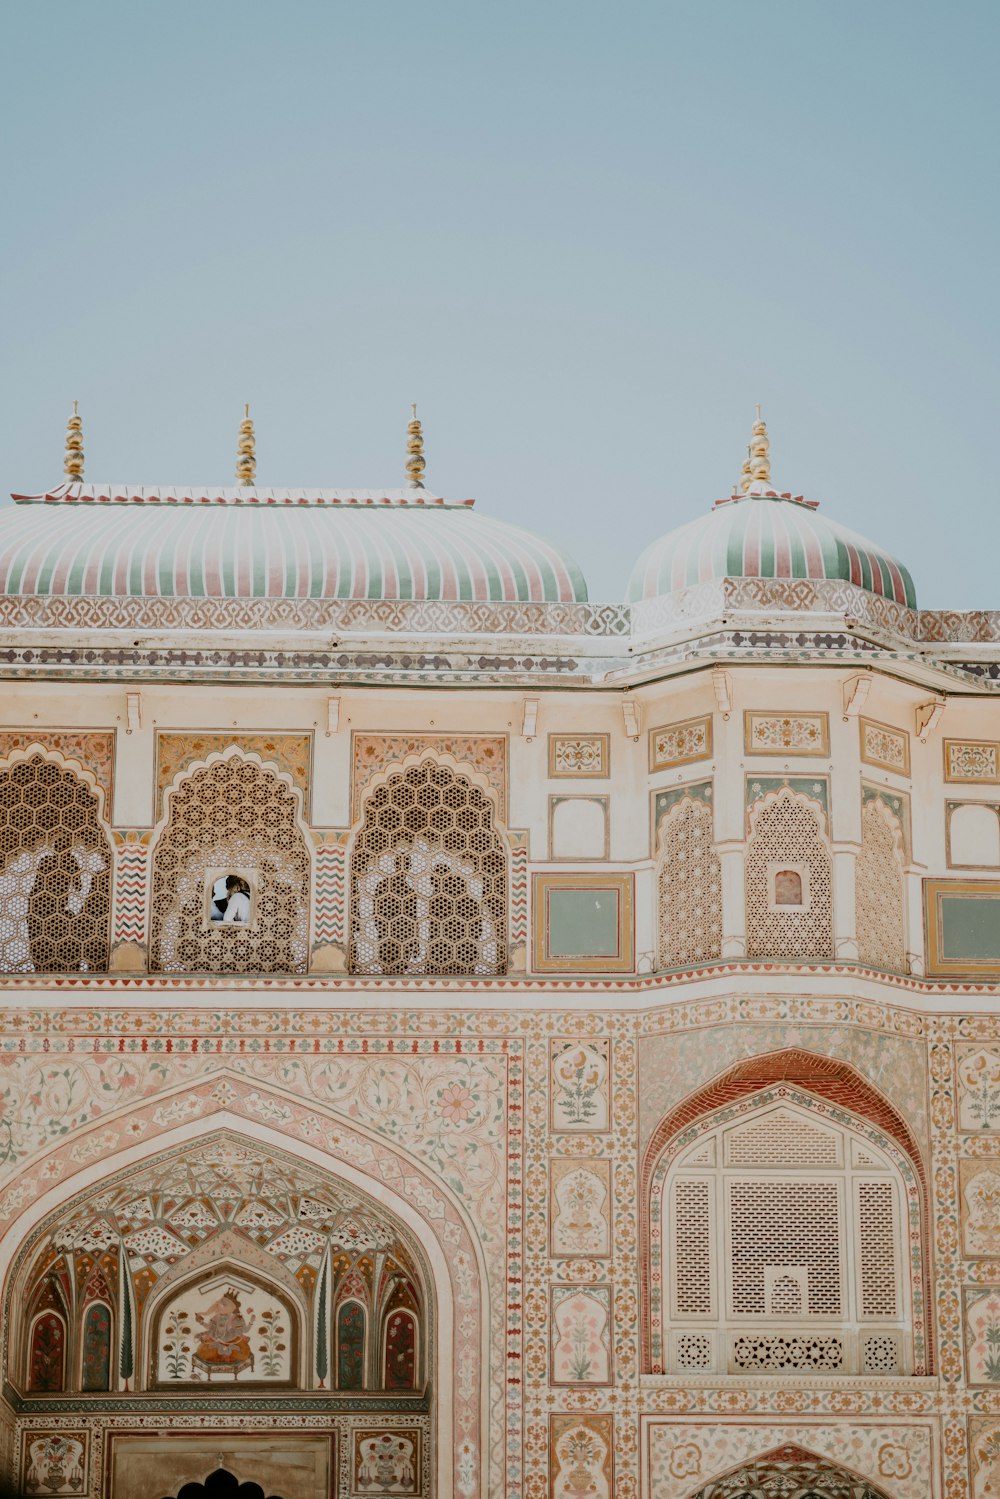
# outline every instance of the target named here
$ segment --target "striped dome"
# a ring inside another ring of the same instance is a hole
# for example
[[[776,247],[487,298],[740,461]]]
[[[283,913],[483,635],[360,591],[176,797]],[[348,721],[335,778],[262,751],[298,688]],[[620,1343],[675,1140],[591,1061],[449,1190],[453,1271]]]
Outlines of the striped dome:
[[[817,513],[816,504],[756,486],[749,493],[721,502],[707,515],[671,531],[648,546],[634,567],[626,596],[631,603],[660,596],[697,584],[726,577],[739,578],[842,580],[902,605],[916,607],[915,589],[910,574],[902,564],[868,540]]]
[[[15,496],[16,507],[0,511],[0,593],[23,595],[321,598],[573,602],[587,600],[586,584],[576,563],[548,542],[525,530],[474,514],[470,502],[453,506],[424,491],[230,490],[136,489],[67,484],[42,496]]]

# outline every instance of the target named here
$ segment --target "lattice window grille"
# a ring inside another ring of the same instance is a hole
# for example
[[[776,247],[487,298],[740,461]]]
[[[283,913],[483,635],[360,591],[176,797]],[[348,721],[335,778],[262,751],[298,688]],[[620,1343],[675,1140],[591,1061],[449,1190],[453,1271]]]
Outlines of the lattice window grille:
[[[389,777],[366,797],[364,823],[355,844],[351,869],[352,921],[351,971],[363,974],[499,975],[507,971],[507,858],[489,797],[469,780],[430,758]]]
[[[299,801],[291,788],[276,775],[244,756],[232,755],[195,771],[169,795],[167,821],[153,853],[153,870],[151,967],[163,972],[305,972],[308,964],[310,855],[298,822]],[[257,920],[252,928],[219,925],[206,931],[204,912],[206,870],[226,866],[257,871]]]
[[[842,1195],[839,1182],[804,1181],[760,1177],[728,1180],[727,1209],[730,1261],[729,1310],[732,1316],[758,1316],[766,1314],[765,1265],[799,1264],[806,1268],[808,1314],[839,1319],[843,1310],[843,1277],[842,1248],[844,1232]]]
[[[675,1339],[675,1349],[674,1362],[677,1370],[693,1372],[706,1372],[712,1369],[714,1362],[712,1338],[703,1334],[689,1333],[681,1333]]]
[[[673,1310],[676,1316],[689,1316],[714,1313],[713,1241],[714,1237],[713,1182],[679,1175],[673,1185],[670,1219],[672,1259],[677,1268],[674,1284]]]
[[[662,819],[659,831],[661,851],[658,872],[658,966],[662,969],[681,968],[720,957],[722,941],[722,886],[721,863],[715,847],[712,807],[699,799],[685,795]]]
[[[861,1365],[863,1372],[877,1374],[891,1374],[899,1372],[900,1365],[898,1337],[892,1334],[873,1334],[861,1338]]]
[[[838,1367],[856,1371],[864,1358],[863,1323],[896,1323],[895,1328],[879,1327],[879,1335],[897,1337],[896,1367],[900,1369],[910,1307],[903,1185],[889,1157],[867,1137],[861,1150],[849,1129],[824,1121],[821,1127],[793,1103],[771,1104],[738,1124],[721,1123],[682,1153],[669,1172],[661,1194],[664,1304],[674,1325],[663,1348],[671,1350],[668,1366],[680,1372],[678,1338],[684,1333],[711,1337],[729,1328],[730,1339],[744,1332],[777,1337],[801,1336],[802,1319],[830,1323],[829,1336],[839,1339]],[[763,1159],[752,1158],[755,1142]]]
[[[833,957],[832,859],[821,825],[819,807],[786,787],[763,798],[754,808],[746,866],[747,953],[750,958],[820,958]],[[777,867],[803,867],[808,875],[808,906],[804,909],[780,906],[773,901],[771,871]]]
[[[903,844],[899,823],[878,797],[866,802],[862,812],[862,841],[856,868],[856,920],[860,960],[877,968],[898,972],[905,971],[905,916]]]
[[[794,1162],[798,1166],[838,1167],[842,1162],[840,1137],[834,1132],[817,1127],[791,1110],[770,1110],[762,1119],[726,1132],[726,1148],[727,1164],[760,1167],[784,1167]]]
[[[780,1373],[808,1371],[841,1372],[844,1366],[844,1344],[840,1337],[818,1335],[804,1331],[798,1335],[786,1334],[738,1335],[732,1341],[730,1356],[730,1371],[737,1373]]]
[[[0,772],[0,973],[107,971],[110,947],[112,846],[99,818],[100,795],[69,769],[36,754]]]
[[[873,1181],[856,1179],[854,1183],[857,1250],[856,1255],[860,1285],[860,1316],[892,1320],[896,1317],[899,1298],[899,1264],[894,1249],[899,1237],[897,1212],[893,1184],[888,1180]]]

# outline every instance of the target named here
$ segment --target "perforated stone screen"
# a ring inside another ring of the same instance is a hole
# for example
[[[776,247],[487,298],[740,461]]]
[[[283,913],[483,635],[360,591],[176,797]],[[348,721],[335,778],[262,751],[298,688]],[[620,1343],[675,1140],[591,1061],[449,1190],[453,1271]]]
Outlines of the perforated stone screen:
[[[722,930],[721,864],[714,846],[713,816],[711,807],[699,799],[686,796],[663,819],[660,826],[661,854],[658,876],[658,966],[663,969],[682,967],[716,958],[721,954]]]
[[[278,777],[253,762],[237,756],[197,770],[169,798],[169,820],[154,849],[153,868],[151,967],[156,971],[203,972],[305,972],[308,960],[310,857],[296,820],[297,804],[293,793]],[[254,870],[257,882],[255,918],[252,928],[218,923],[209,928],[205,919],[206,872],[219,867]]]
[[[431,758],[392,776],[370,793],[365,803],[365,820],[354,849],[351,878],[352,912],[351,971],[362,974],[424,974],[461,976],[505,973],[507,961],[507,859],[490,800],[477,786]]]
[[[105,971],[108,966],[110,931],[111,848],[98,818],[98,795],[69,770],[38,756],[17,764],[0,775],[0,973]]]
[[[862,844],[857,863],[856,888],[857,936],[861,960],[875,967],[902,972],[905,966],[904,905],[902,841],[899,826],[876,797],[865,805],[862,815]]]
[[[822,958],[833,957],[832,860],[820,827],[818,809],[788,789],[768,798],[755,810],[746,867],[747,951],[750,958]],[[802,865],[809,875],[805,908],[783,907],[774,900],[774,865]]]

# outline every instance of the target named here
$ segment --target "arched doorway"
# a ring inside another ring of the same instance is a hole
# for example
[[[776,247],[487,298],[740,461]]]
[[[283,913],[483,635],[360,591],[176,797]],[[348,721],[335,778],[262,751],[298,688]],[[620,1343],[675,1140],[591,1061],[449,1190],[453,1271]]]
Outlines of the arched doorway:
[[[241,1482],[228,1470],[220,1467],[210,1474],[203,1483],[186,1483],[172,1499],[265,1499],[265,1491],[257,1483],[250,1481]],[[281,1499],[276,1495],[268,1495],[266,1499]]]
[[[794,1445],[787,1445],[755,1459],[728,1473],[714,1479],[691,1495],[687,1499],[891,1499],[888,1494],[861,1476]]]

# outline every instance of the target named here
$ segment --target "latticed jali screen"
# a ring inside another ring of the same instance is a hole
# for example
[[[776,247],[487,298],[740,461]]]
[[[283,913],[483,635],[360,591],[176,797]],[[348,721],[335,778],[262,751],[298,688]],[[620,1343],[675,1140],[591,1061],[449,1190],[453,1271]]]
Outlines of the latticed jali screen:
[[[354,850],[351,877],[352,917],[351,970],[363,974],[497,975],[507,970],[507,859],[490,800],[478,787],[431,758],[396,774],[370,794],[365,803],[365,819]]]
[[[750,958],[766,957],[795,959],[833,957],[832,882],[832,860],[821,831],[818,810],[792,792],[785,790],[766,800],[756,810],[746,864],[747,952]],[[786,864],[794,869],[804,866],[808,876],[805,908],[783,907],[774,901],[774,866]]]
[[[875,1148],[861,1150],[841,1126],[817,1127],[796,1109],[777,1107],[736,1126],[719,1126],[675,1166],[667,1198],[665,1234],[669,1257],[664,1269],[674,1327],[670,1339],[673,1369],[726,1368],[731,1372],[801,1369],[898,1369],[903,1339],[903,1253],[899,1204],[901,1187],[889,1162]]]
[[[902,972],[905,966],[903,864],[902,841],[898,823],[877,798],[866,803],[862,815],[862,844],[857,863],[856,886],[857,934],[861,960],[875,967]]]
[[[661,856],[658,878],[658,967],[666,969],[685,966],[719,957],[721,953],[722,925],[721,864],[714,846],[713,815],[710,805],[686,796],[664,818],[660,826]]]
[[[69,770],[36,756],[0,774],[0,972],[74,972],[108,969],[112,851],[98,819],[98,796]]]
[[[155,971],[204,972],[305,972],[308,961],[310,857],[296,819],[296,800],[290,789],[271,773],[252,762],[235,757],[198,770],[169,797],[169,821],[154,850],[153,872],[151,968]],[[246,927],[205,923],[205,891],[209,870],[223,868],[253,871],[257,882],[253,923]]]

